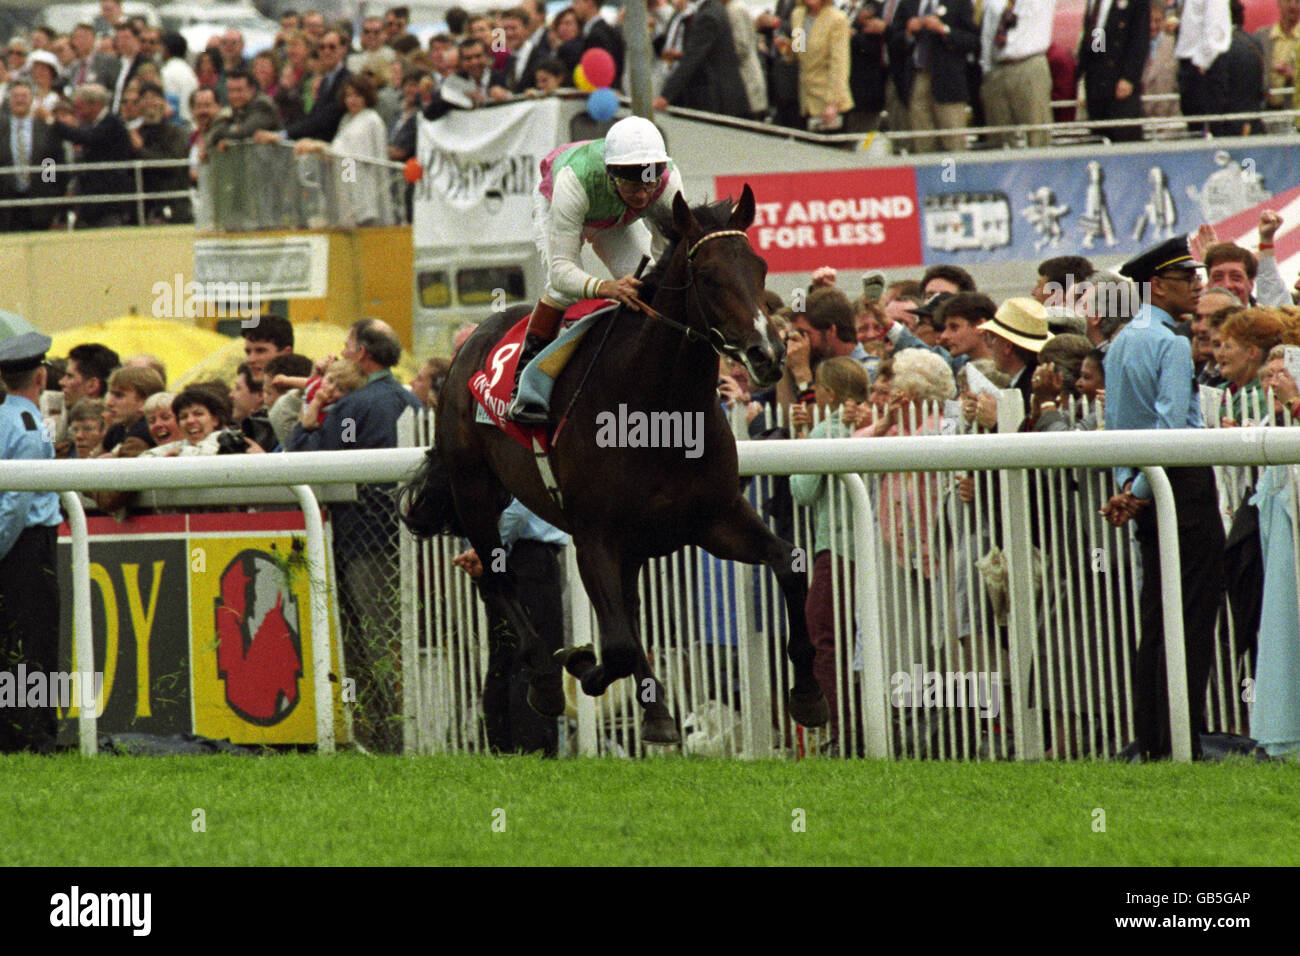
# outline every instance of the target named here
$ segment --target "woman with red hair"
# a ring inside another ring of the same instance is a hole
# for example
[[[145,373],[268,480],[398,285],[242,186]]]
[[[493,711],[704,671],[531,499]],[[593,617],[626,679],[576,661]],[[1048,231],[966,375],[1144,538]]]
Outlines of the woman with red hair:
[[[1228,382],[1227,397],[1223,417],[1238,425],[1257,420],[1271,413],[1265,406],[1264,394],[1260,381],[1260,374],[1270,350],[1281,342],[1288,327],[1285,316],[1271,308],[1256,307],[1243,310],[1227,319],[1220,330],[1220,343],[1214,356],[1220,372]]]

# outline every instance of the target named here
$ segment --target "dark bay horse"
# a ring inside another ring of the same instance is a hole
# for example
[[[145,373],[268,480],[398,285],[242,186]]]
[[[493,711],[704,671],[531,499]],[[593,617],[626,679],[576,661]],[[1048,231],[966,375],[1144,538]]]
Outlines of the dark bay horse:
[[[673,744],[681,738],[637,633],[639,573],[648,559],[696,544],[721,559],[765,564],[776,574],[786,603],[794,678],[788,701],[790,716],[805,726],[822,726],[830,714],[812,670],[814,652],[805,623],[806,580],[795,566],[793,545],[774,537],[741,494],[736,445],[717,396],[719,351],[742,362],[760,388],[779,379],[784,349],[763,309],[766,266],[743,234],[754,219],[754,197],[748,185],[734,210],[729,200],[692,209],[679,194],[673,204],[673,222],[663,227],[672,242],[641,288],[651,314],[625,306],[593,323],[554,385],[551,407],[565,419],[550,458],[564,507],[548,495],[532,453],[493,426],[477,423],[468,381],[500,337],[526,314],[526,309],[511,310],[484,322],[458,352],[439,397],[434,447],[404,493],[406,522],[423,537],[452,529],[467,537],[483,562],[480,593],[516,629],[529,671],[529,702],[540,714],[558,716],[564,709],[559,657],[589,695],[599,695],[616,679],[635,674],[643,713],[642,740]],[[542,519],[572,534],[578,566],[599,623],[601,659],[588,646],[557,655],[544,646],[517,600],[512,580],[488,558],[500,552],[499,517],[513,495]],[[608,423],[625,411],[630,421],[636,412],[666,414],[660,421],[703,423],[696,447],[618,447]]]

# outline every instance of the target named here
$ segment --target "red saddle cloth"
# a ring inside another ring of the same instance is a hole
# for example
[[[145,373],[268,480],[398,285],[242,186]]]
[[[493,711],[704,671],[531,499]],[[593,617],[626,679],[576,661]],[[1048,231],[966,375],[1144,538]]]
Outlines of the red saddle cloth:
[[[529,317],[525,316],[503,336],[487,354],[483,368],[473,374],[468,382],[471,393],[495,425],[525,448],[533,450],[535,438],[544,453],[549,453],[553,432],[544,428],[522,426],[507,420],[503,417],[508,408],[516,376],[516,371]],[[581,300],[566,310],[563,325],[569,325],[612,304],[608,299]]]

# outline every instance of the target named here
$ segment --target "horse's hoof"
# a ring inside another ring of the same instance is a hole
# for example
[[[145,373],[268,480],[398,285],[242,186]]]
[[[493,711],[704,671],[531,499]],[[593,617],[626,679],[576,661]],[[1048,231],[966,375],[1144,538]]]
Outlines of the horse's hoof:
[[[527,703],[535,712],[544,717],[553,718],[563,716],[566,711],[566,699],[561,681],[558,675],[554,675],[529,683],[527,689]]]
[[[814,694],[801,694],[791,691],[788,696],[787,703],[787,709],[790,716],[797,724],[807,727],[820,727],[826,725],[830,718],[830,712],[828,704],[822,691],[818,689]]]
[[[641,732],[641,739],[643,743],[667,745],[677,744],[681,742],[681,736],[673,717],[669,713],[655,714],[646,713],[643,718]]]
[[[555,652],[554,657],[573,677],[581,679],[588,669],[597,663],[594,647],[589,644],[571,648],[563,648]]]

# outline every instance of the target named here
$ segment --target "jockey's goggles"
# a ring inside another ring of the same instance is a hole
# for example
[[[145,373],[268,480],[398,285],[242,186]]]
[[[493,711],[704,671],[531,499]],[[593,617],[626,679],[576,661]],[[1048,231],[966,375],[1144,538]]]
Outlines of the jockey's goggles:
[[[666,171],[666,163],[656,163],[654,164],[606,165],[606,169],[610,176],[618,180],[653,185],[661,179]]]

